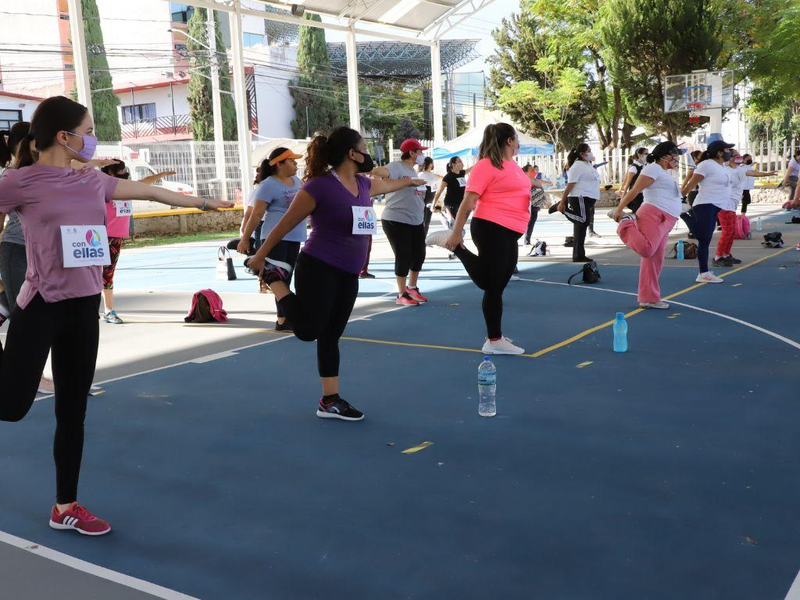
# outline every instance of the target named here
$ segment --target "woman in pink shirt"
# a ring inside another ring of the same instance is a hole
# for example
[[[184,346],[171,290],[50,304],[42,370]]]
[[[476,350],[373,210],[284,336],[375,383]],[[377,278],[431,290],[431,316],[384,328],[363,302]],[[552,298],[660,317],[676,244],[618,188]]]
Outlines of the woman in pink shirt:
[[[56,428],[54,444],[58,501],[51,511],[50,526],[62,530],[73,529],[84,535],[101,535],[110,531],[110,526],[77,503],[77,489],[82,455],[87,398],[95,370],[99,334],[98,313],[102,286],[101,271],[108,259],[106,203],[114,199],[143,198],[171,205],[215,209],[231,203],[184,196],[153,186],[110,177],[94,169],[74,170],[69,167],[73,158],[88,164],[98,143],[93,134],[93,122],[85,107],[62,96],[45,99],[33,114],[29,136],[21,143],[16,165],[0,179],[0,212],[17,211],[24,228],[28,268],[10,323],[5,349],[0,345],[0,420],[16,422],[25,416],[33,404],[48,354],[52,351],[52,366],[54,375]]]
[[[500,123],[487,126],[479,149],[479,160],[473,169],[467,183],[465,196],[457,214],[453,230],[433,233],[428,237],[429,243],[442,246],[454,252],[478,287],[484,291],[482,306],[487,329],[487,338],[482,350],[485,354],[521,354],[525,351],[502,335],[502,294],[516,267],[518,256],[518,241],[526,230],[530,217],[530,196],[531,180],[512,159],[519,149],[517,133],[511,125]],[[466,249],[463,238],[463,232],[468,216],[475,209],[471,224],[472,238],[479,251],[477,255]]]
[[[124,240],[130,236],[130,227],[132,208],[130,199],[129,200],[106,202],[107,220],[107,230],[109,242],[110,264],[103,267],[102,277],[103,283],[103,299],[105,308],[103,319],[106,323],[117,324],[122,324],[123,320],[118,315],[113,306],[113,293],[115,269],[118,262]],[[114,164],[105,167],[100,170],[107,175],[125,180],[129,179],[129,172],[124,162],[120,161]]]

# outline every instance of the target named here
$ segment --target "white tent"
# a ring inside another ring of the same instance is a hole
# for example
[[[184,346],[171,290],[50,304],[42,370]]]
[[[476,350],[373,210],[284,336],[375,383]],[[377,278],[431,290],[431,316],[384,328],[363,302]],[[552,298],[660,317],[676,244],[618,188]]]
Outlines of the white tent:
[[[499,122],[493,120],[481,124],[460,136],[441,146],[433,149],[432,155],[435,160],[448,159],[457,156],[464,158],[477,156],[484,131],[487,125]],[[522,133],[518,133],[520,148],[519,153],[525,155],[551,155],[555,153],[552,145]]]

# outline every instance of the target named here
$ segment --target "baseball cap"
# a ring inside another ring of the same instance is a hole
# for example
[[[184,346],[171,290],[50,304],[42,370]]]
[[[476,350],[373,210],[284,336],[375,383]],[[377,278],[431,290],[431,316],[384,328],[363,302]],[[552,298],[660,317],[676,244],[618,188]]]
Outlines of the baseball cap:
[[[429,148],[422,146],[418,140],[411,138],[413,139],[408,139],[402,142],[400,146],[401,153],[406,153],[411,152],[417,150],[425,150]]]
[[[727,143],[720,139],[712,142],[707,146],[707,151],[709,156],[715,156],[719,152],[728,149],[733,148],[736,144]]]

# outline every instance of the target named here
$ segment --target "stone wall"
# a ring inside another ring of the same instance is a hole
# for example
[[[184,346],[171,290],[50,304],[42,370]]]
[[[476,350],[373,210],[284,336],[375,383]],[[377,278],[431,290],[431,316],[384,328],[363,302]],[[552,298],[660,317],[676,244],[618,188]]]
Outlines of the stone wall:
[[[163,236],[181,234],[189,234],[203,232],[220,232],[240,228],[242,217],[242,211],[241,207],[215,212],[207,212],[176,210],[175,214],[157,213],[153,215],[142,214],[134,217],[133,229],[135,236]]]

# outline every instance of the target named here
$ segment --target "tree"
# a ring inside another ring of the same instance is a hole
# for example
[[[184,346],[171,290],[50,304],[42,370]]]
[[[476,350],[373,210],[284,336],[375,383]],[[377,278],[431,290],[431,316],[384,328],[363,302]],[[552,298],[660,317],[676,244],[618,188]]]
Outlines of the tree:
[[[395,144],[398,146],[404,141],[408,139],[418,139],[423,138],[423,134],[413,123],[409,117],[405,116],[400,121],[396,129]]]
[[[651,132],[663,132],[673,142],[678,136],[690,133],[696,126],[689,124],[687,113],[664,113],[664,82],[668,74],[688,73],[694,70],[716,68],[723,49],[723,37],[719,11],[715,4],[706,0],[684,0],[666,3],[661,0],[607,0],[604,5],[600,33],[604,49],[602,53],[614,84],[618,85],[626,97],[633,119]]]
[[[101,141],[121,141],[121,129],[118,108],[120,104],[119,100],[113,91],[113,84],[106,55],[103,37],[96,0],[82,0],[81,4],[84,17],[84,28],[90,84],[91,94],[92,99],[95,134]]]
[[[195,8],[188,24],[187,48],[192,65],[187,98],[192,125],[193,139],[197,141],[212,141],[214,137],[214,125],[211,77],[212,60],[210,56],[208,35],[207,12],[205,8]],[[214,59],[218,65],[221,95],[221,111],[223,127],[223,139],[231,141],[237,140],[236,110],[231,92],[231,75],[227,60],[227,55],[221,32],[218,15],[214,12],[216,40],[214,44],[215,50]]]
[[[521,12],[503,20],[500,27],[492,33],[497,47],[495,53],[489,60],[491,66],[488,85],[489,97],[502,105],[503,110],[526,132],[536,136],[551,139],[555,128],[558,134],[558,149],[568,148],[585,139],[588,128],[592,120],[588,89],[577,95],[565,94],[571,104],[562,106],[560,123],[554,128],[553,123],[548,123],[544,113],[554,114],[546,108],[548,95],[552,98],[557,87],[562,86],[561,93],[566,92],[565,86],[575,80],[576,70],[580,71],[584,61],[579,52],[573,52],[564,47],[554,49],[550,44],[551,38],[543,29],[538,19],[531,13],[527,0],[521,0]],[[534,96],[541,102],[534,108],[525,101]],[[563,78],[557,74],[564,69],[573,69],[568,77]],[[539,69],[546,66],[548,71],[544,72]]]
[[[331,66],[325,36],[325,30],[317,27],[300,26],[297,59],[299,76],[289,84],[290,94],[294,100],[295,118],[290,124],[295,138],[304,138],[317,132],[327,133],[335,127],[347,121],[345,112],[347,107],[346,88],[340,83],[334,81],[331,74]],[[306,13],[304,18],[314,21],[321,21],[321,17],[316,14]]]

